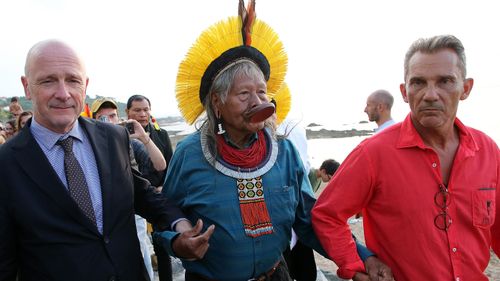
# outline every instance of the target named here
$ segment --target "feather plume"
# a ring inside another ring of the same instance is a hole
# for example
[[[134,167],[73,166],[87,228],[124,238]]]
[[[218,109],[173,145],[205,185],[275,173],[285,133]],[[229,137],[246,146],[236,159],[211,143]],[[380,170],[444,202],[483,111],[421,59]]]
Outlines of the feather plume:
[[[231,17],[224,21],[219,22],[213,25],[204,31],[190,49],[179,67],[176,83],[176,97],[180,111],[187,123],[193,124],[203,112],[204,108],[199,99],[199,95],[201,80],[209,64],[217,58],[224,52],[232,48],[243,45],[242,28],[243,25],[242,18],[238,17]],[[250,26],[250,30],[249,34],[252,34],[251,45],[260,51],[267,59],[270,65],[270,77],[267,83],[268,93],[269,98],[272,98],[280,89],[286,75],[288,58],[283,46],[276,33],[265,23],[255,18],[255,12],[253,12],[253,26]]]
[[[244,4],[244,0],[239,0],[238,9],[238,13],[239,17],[243,20],[241,21],[244,22],[246,18],[246,12],[247,12]]]
[[[249,46],[252,44],[251,29],[253,25],[256,18],[255,7],[255,0],[251,0],[248,4],[248,6],[245,19],[243,21],[243,28],[242,33],[243,31],[243,37],[244,45]]]
[[[277,123],[278,125],[282,123],[284,121],[288,114],[290,110],[291,106],[291,95],[290,90],[287,84],[285,83],[284,82],[280,90],[274,95],[274,99],[276,103],[276,109]]]
[[[190,49],[179,67],[176,83],[176,96],[178,103],[178,107],[187,123],[193,124],[199,116],[204,110],[199,98],[200,85],[202,77],[209,64],[227,50],[242,45],[241,28],[241,21],[239,17],[232,17],[226,20],[216,23],[203,32]]]

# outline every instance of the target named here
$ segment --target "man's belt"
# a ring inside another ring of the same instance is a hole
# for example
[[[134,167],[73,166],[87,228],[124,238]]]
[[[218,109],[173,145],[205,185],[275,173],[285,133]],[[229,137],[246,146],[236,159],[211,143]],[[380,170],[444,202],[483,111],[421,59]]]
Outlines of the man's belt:
[[[281,261],[277,261],[273,266],[271,269],[264,273],[263,273],[256,277],[247,280],[250,281],[266,281],[271,280],[271,277],[279,266],[280,266]],[[216,280],[208,278],[204,276],[197,273],[190,272],[186,272],[186,280],[207,281],[216,281]]]
[[[271,277],[279,266],[280,266],[281,260],[278,260],[271,269],[264,273],[258,276],[247,280],[248,281],[266,281],[271,280]]]

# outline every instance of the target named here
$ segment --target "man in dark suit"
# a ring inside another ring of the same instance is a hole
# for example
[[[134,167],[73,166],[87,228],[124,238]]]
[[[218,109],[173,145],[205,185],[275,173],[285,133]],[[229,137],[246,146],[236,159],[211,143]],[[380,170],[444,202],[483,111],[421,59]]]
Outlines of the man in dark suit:
[[[11,141],[0,149],[0,238],[0,280],[43,280],[135,280],[150,280],[145,270],[135,230],[134,213],[138,213],[163,230],[173,227],[181,232],[171,245],[175,251],[181,252],[185,258],[201,258],[208,247],[208,241],[213,231],[213,226],[201,234],[202,225],[201,221],[191,230],[178,208],[160,195],[154,193],[148,181],[140,177],[130,168],[129,139],[125,128],[78,117],[82,110],[88,82],[83,63],[73,49],[60,41],[43,41],[31,47],[26,60],[25,75],[21,78],[27,99],[32,100],[34,114],[30,123]],[[70,153],[78,163],[80,173],[70,169],[66,158]],[[86,186],[84,195],[74,196],[73,187]],[[62,142],[71,138],[72,152],[66,151]],[[75,174],[81,175],[78,184],[74,183]]]

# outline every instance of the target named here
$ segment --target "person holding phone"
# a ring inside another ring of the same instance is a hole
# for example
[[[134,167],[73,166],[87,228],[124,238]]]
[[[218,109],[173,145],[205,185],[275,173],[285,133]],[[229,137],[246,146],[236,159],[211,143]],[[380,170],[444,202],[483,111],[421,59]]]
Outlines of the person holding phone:
[[[151,139],[149,135],[136,120],[130,119],[123,122],[119,122],[119,116],[117,110],[117,104],[112,98],[103,97],[94,101],[91,106],[91,110],[93,118],[102,121],[125,126],[132,140],[131,144],[133,151],[133,155],[136,160],[138,165],[138,169],[143,175],[147,179],[151,182],[154,187],[158,186],[151,177],[147,176],[154,172],[163,172],[166,168],[166,162],[161,152]]]
[[[102,97],[94,101],[91,106],[91,110],[93,118],[105,122],[120,125],[126,127],[131,139],[130,143],[131,147],[130,149],[131,165],[142,173],[142,176],[152,183],[153,186],[158,186],[153,183],[154,179],[151,175],[158,172],[163,172],[166,168],[166,162],[161,152],[138,122],[132,119],[120,122],[117,110],[117,103],[111,98]],[[136,225],[142,253],[148,273],[153,280],[154,275],[149,248],[149,238],[147,235],[145,219],[136,214]]]

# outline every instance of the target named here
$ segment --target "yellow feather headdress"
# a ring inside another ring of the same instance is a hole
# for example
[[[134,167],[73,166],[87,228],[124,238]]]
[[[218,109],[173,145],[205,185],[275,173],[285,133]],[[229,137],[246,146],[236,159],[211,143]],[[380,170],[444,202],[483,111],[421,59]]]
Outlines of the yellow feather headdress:
[[[193,124],[204,110],[202,102],[207,95],[215,76],[228,65],[239,59],[248,59],[254,61],[262,70],[267,81],[267,89],[269,98],[273,97],[275,93],[279,91],[286,75],[288,59],[282,44],[277,35],[269,25],[255,18],[254,0],[249,3],[249,9],[242,8],[242,0],[240,0],[239,15],[217,23],[211,26],[202,33],[190,49],[179,67],[176,83],[176,95],[179,109],[187,123]]]
[[[276,122],[278,125],[282,123],[286,118],[290,110],[291,106],[291,97],[290,90],[287,84],[285,83],[284,82],[280,90],[274,95],[273,99],[275,104],[276,110],[276,115],[277,119]]]

